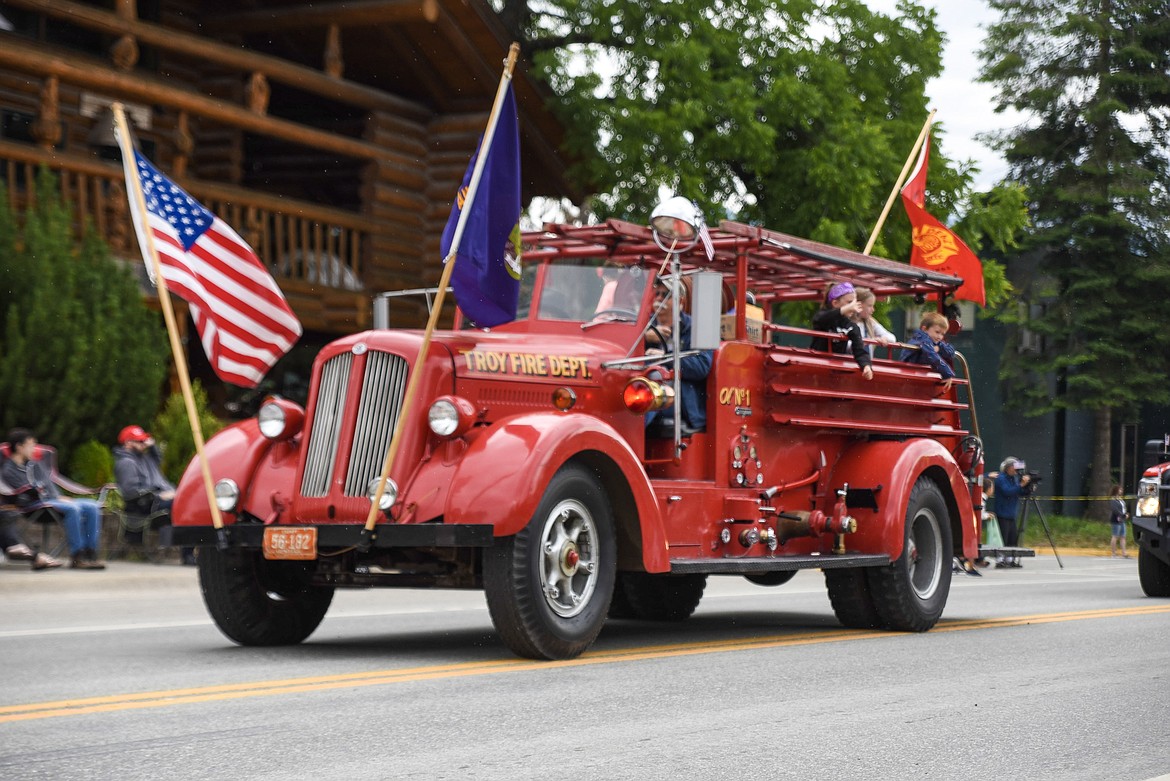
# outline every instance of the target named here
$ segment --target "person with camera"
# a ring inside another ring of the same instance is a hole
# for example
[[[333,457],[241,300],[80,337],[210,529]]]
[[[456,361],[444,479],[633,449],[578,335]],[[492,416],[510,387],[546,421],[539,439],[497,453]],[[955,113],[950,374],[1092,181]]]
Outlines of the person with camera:
[[[1120,542],[1122,558],[1131,558],[1126,549],[1126,522],[1130,516],[1121,486],[1115,484],[1111,490],[1110,509],[1111,539],[1110,544],[1111,558],[1117,558],[1117,546]]]
[[[1010,456],[1001,463],[999,473],[995,479],[994,491],[995,499],[995,513],[1005,547],[1017,547],[1019,532],[1017,522],[1020,499],[1030,494],[1033,488],[1032,476],[1028,473],[1018,474],[1027,467],[1022,460]],[[1023,566],[1016,557],[1009,555],[1000,555],[996,568],[1018,568]]]

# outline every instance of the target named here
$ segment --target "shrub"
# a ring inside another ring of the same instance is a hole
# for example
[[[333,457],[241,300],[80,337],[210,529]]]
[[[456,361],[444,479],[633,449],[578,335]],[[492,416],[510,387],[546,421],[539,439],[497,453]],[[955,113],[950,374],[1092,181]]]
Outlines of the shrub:
[[[74,480],[87,486],[96,488],[114,481],[113,458],[111,450],[100,442],[90,439],[75,449],[71,457],[68,475]]]
[[[162,470],[167,479],[177,485],[187,466],[196,453],[195,444],[182,394],[171,394],[162,411],[155,420],[152,432],[162,448]],[[207,395],[199,382],[195,381],[192,389],[203,439],[207,440],[226,425],[209,411]]]

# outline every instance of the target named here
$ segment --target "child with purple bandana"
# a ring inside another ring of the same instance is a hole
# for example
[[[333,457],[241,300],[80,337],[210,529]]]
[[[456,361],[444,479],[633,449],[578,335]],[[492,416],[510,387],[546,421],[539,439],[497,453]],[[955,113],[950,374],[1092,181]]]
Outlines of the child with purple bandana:
[[[827,290],[823,306],[813,317],[813,329],[844,335],[846,339],[813,338],[811,348],[843,354],[847,351],[851,352],[866,379],[870,380],[873,376],[871,355],[864,343],[858,323],[862,313],[862,305],[857,301],[855,289],[850,282],[840,282],[833,285]]]

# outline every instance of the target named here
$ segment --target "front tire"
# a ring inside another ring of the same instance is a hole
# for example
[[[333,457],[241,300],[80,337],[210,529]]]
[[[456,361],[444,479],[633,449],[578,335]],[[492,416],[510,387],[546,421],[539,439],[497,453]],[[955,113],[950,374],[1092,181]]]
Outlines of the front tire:
[[[232,641],[245,646],[273,646],[298,644],[312,634],[324,617],[333,598],[334,588],[310,584],[314,562],[268,561],[258,552],[238,549],[223,551],[213,547],[202,549],[197,559],[200,584],[207,609],[220,631]]]
[[[1160,559],[1144,547],[1140,547],[1138,558],[1138,569],[1139,579],[1143,592],[1150,597],[1170,597],[1170,565]]]
[[[952,534],[946,502],[936,483],[925,477],[920,477],[910,493],[904,527],[904,544],[901,556],[889,566],[869,569],[868,576],[874,606],[883,626],[891,630],[920,632],[929,630],[940,618],[948,597],[952,571]]]
[[[616,553],[613,513],[605,493],[591,473],[577,465],[567,465],[555,474],[528,525],[514,536],[500,540],[484,552],[484,588],[490,616],[503,641],[517,655],[538,659],[573,659],[589,647],[602,628],[614,589]]]

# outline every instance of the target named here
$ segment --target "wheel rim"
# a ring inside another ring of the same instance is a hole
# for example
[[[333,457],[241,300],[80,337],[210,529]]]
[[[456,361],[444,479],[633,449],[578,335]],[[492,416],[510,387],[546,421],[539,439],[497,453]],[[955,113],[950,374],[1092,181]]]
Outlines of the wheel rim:
[[[589,510],[579,500],[567,499],[555,505],[545,522],[541,536],[540,576],[542,590],[548,607],[559,616],[567,618],[575,616],[587,607],[596,586],[598,575],[596,542],[598,538],[596,524]]]
[[[922,508],[915,516],[910,530],[908,558],[911,585],[918,598],[924,600],[930,599],[938,589],[942,575],[943,552],[942,547],[942,538],[938,517],[927,508]]]

